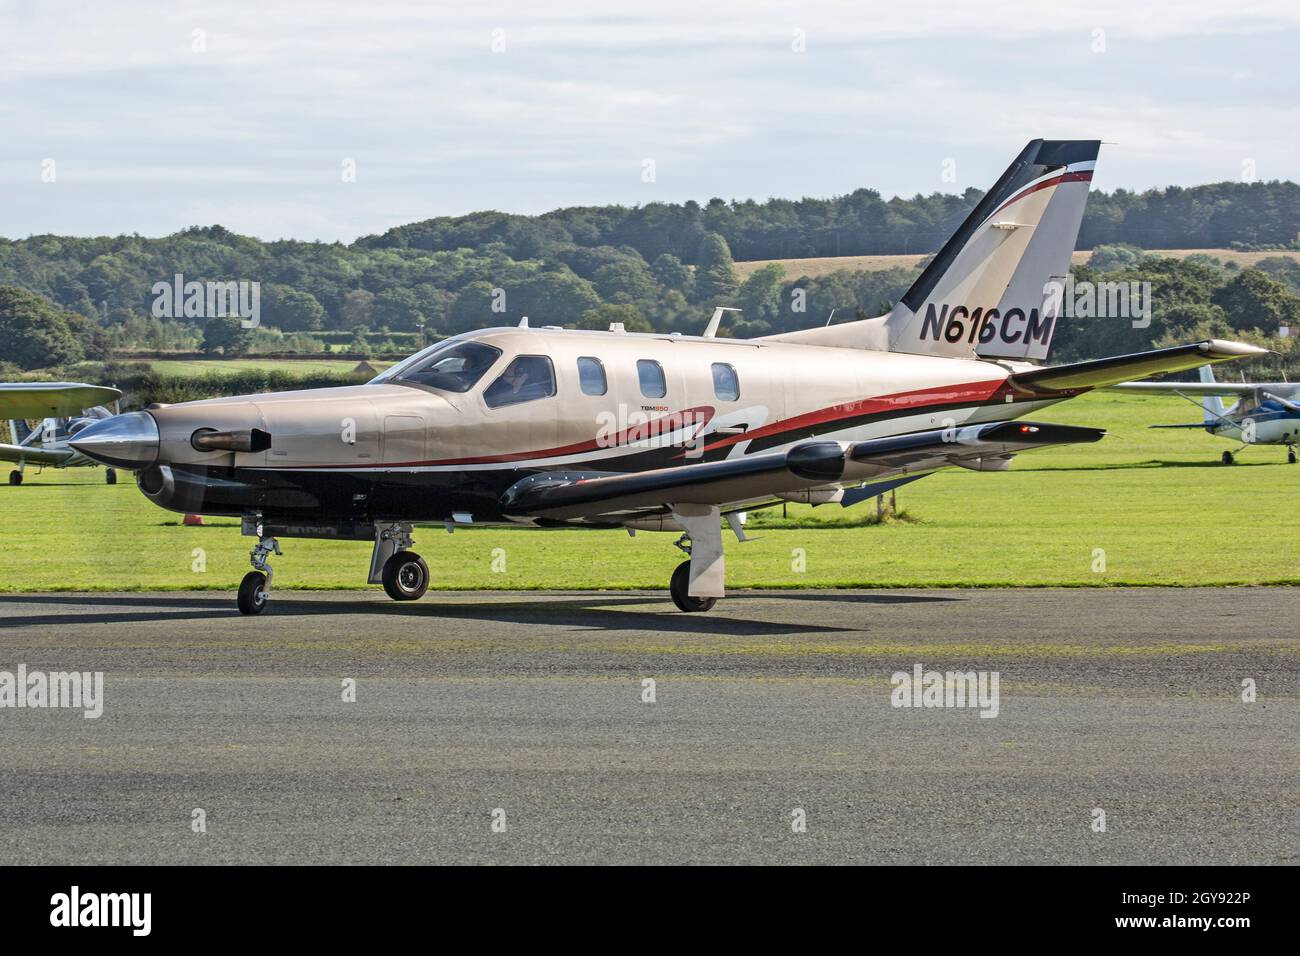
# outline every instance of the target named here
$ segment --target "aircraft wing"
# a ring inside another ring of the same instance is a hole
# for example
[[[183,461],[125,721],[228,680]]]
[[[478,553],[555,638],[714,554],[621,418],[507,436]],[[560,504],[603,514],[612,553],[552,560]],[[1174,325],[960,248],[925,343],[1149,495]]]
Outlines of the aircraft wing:
[[[852,443],[810,440],[786,451],[671,467],[640,473],[540,472],[519,480],[501,496],[505,513],[519,517],[613,521],[648,513],[665,513],[680,505],[723,505],[763,498],[780,492],[906,474],[917,474],[952,465],[980,468],[986,458],[1000,463],[1019,452],[1052,445],[1099,440],[1105,432],[1100,429],[1016,421],[931,430]]]
[[[0,419],[32,419],[73,415],[85,409],[108,404],[120,398],[121,392],[114,388],[76,383],[57,382],[53,383],[0,383]]]
[[[1010,384],[1023,391],[1048,394],[1056,392],[1109,386],[1155,375],[1192,369],[1208,364],[1268,354],[1268,350],[1253,345],[1215,339],[1179,346],[1090,361],[1025,370],[1012,374]]]
[[[58,465],[64,462],[75,454],[71,449],[46,450],[38,447],[24,446],[8,444],[0,444],[0,461],[21,462],[29,464]]]

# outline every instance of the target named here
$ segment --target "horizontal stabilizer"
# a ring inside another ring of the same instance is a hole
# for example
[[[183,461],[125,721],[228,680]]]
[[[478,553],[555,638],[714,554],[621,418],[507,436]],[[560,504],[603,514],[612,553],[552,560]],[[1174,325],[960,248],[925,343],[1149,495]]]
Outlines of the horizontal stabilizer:
[[[1201,342],[1109,358],[1028,370],[1013,374],[1009,382],[1020,391],[1043,394],[1103,387],[1153,375],[1182,371],[1209,364],[1269,354],[1268,350],[1248,344],[1221,340],[1206,340]]]
[[[1223,396],[1243,395],[1252,393],[1258,388],[1266,388],[1267,386],[1252,384],[1215,383],[1206,385],[1200,383],[1178,382],[1140,382],[1125,382],[1104,387],[1108,390],[1137,393],[1196,396],[1216,395]]]

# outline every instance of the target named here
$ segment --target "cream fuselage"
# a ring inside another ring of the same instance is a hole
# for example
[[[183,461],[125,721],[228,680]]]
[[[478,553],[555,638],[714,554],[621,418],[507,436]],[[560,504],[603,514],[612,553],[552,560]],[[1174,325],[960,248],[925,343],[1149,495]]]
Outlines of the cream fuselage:
[[[525,474],[556,469],[614,472],[640,471],[785,449],[811,437],[849,442],[957,424],[1014,419],[1066,397],[1017,392],[1007,384],[1008,375],[1029,365],[771,342],[612,332],[514,328],[485,330],[460,337],[500,349],[500,354],[472,388],[460,393],[380,380],[364,385],[225,398],[152,408],[160,432],[157,464],[140,475],[141,488],[160,505],[179,511],[219,514],[261,513],[316,519],[435,521],[466,514],[476,521],[504,520],[498,501],[502,492]],[[485,403],[484,392],[518,356],[547,356],[554,369],[554,395],[494,408]],[[197,451],[190,442],[197,429],[235,430],[252,428],[270,433],[270,449],[255,452]],[[578,359],[599,359],[608,384],[604,395],[585,394],[579,383]],[[664,372],[665,395],[643,395],[637,360],[656,361]],[[716,363],[733,368],[740,395],[718,396],[712,366]]]

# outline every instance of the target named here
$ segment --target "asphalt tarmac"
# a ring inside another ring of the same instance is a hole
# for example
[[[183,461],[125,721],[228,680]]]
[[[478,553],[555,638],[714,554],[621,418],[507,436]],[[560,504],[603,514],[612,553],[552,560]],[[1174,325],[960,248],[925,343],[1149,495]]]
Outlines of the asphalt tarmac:
[[[82,710],[0,707],[0,863],[1298,863],[1300,855],[1300,588],[739,592],[705,614],[678,614],[664,595],[636,593],[432,593],[415,604],[394,604],[380,592],[279,592],[260,618],[241,618],[226,593],[0,595],[0,670],[103,672],[102,716],[87,720]],[[982,671],[987,695],[974,706],[898,707],[892,674]],[[1255,700],[1243,701],[1243,681],[1254,682]]]

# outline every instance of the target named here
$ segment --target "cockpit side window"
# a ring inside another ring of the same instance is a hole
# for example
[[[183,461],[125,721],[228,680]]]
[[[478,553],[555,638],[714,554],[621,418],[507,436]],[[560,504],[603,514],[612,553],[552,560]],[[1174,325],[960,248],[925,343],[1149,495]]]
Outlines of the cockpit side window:
[[[485,403],[492,409],[553,396],[557,393],[553,366],[549,357],[538,355],[521,355],[512,360],[504,371],[484,392]]]
[[[376,377],[372,382],[392,382],[425,386],[434,389],[462,393],[472,388],[501,355],[500,349],[475,341],[444,342]]]

